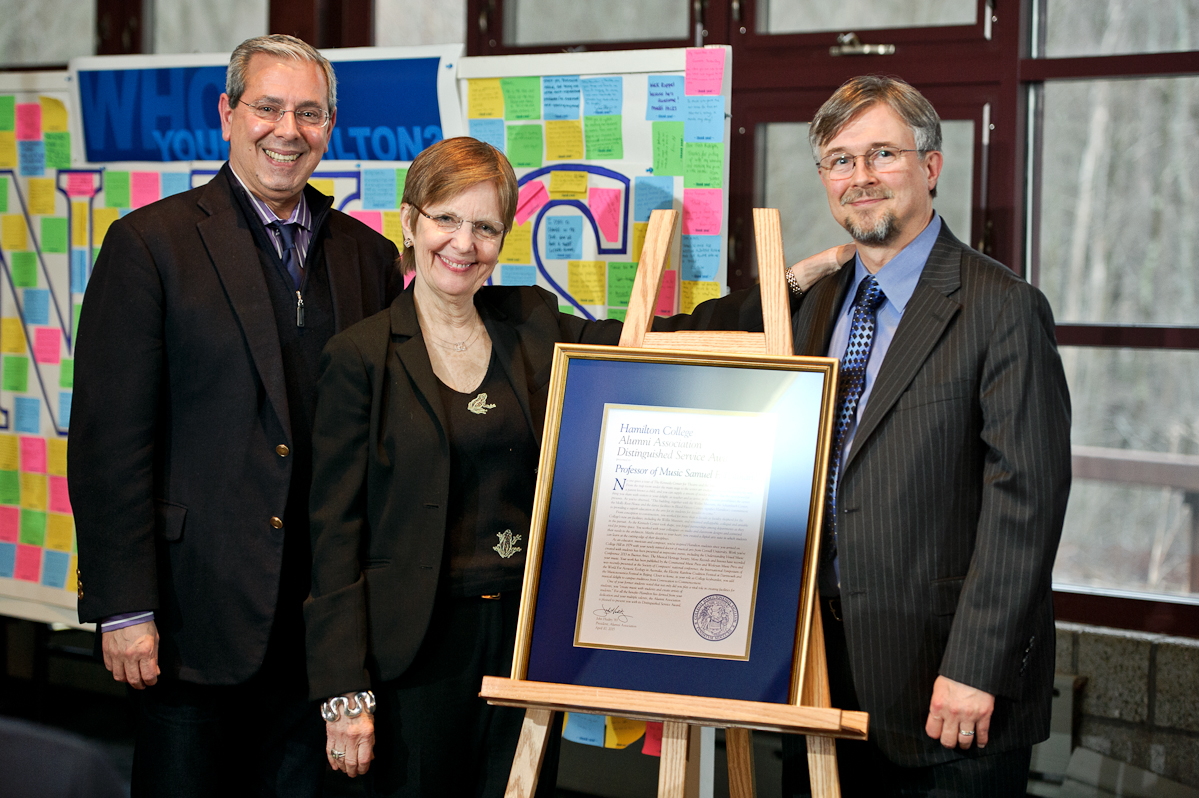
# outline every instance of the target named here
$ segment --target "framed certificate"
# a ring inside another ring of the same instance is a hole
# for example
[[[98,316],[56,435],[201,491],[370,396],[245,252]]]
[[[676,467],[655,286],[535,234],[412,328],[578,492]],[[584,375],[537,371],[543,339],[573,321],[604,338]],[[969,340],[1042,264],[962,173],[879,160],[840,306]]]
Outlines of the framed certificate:
[[[556,349],[538,478],[512,678],[541,682],[797,705],[806,657],[814,590],[837,363],[834,359],[700,353],[560,344]]]

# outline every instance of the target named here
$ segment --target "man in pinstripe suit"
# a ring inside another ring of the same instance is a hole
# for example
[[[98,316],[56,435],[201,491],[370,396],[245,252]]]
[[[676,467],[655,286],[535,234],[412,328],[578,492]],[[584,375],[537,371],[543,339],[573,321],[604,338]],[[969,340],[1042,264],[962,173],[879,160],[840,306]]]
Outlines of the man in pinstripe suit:
[[[809,132],[833,215],[854,237],[858,255],[837,273],[815,284],[793,319],[797,354],[841,356],[843,371],[865,348],[864,385],[830,458],[836,490],[830,495],[820,585],[833,705],[870,712],[870,742],[839,744],[840,773],[846,795],[1024,795],[1032,744],[1047,737],[1054,664],[1054,634],[1050,579],[1070,485],[1069,397],[1055,342],[1053,316],[1043,295],[1009,270],[958,241],[932,208],[942,163],[939,117],[924,96],[898,78],[862,77],[847,81],[819,111]],[[802,747],[789,740],[785,781],[796,789],[803,770]],[[857,309],[864,281],[878,298],[873,314]]]

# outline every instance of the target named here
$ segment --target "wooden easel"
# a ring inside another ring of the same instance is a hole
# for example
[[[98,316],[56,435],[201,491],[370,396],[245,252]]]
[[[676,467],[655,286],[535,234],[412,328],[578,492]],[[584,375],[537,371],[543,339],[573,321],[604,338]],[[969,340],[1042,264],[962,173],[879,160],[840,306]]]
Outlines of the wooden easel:
[[[814,607],[814,587],[809,586],[810,623],[807,650],[795,652],[806,659],[798,706],[525,681],[485,676],[480,695],[492,704],[527,707],[525,718],[506,792],[506,798],[530,798],[534,795],[554,711],[574,711],[664,721],[658,791],[659,798],[684,798],[689,724],[725,727],[731,798],[752,798],[755,794],[751,728],[806,734],[813,798],[840,798],[834,738],[866,739],[868,714],[831,708],[821,617]],[[619,346],[744,354],[793,355],[793,349],[779,213],[776,209],[753,209],[765,333],[706,331],[657,333],[650,330],[663,271],[668,263],[679,216],[678,211],[652,211]]]

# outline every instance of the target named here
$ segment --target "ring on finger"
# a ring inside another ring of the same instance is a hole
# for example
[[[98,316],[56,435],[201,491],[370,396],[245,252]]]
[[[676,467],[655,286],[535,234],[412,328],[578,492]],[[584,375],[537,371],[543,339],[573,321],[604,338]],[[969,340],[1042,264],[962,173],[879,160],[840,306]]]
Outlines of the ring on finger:
[[[958,733],[960,736],[971,737],[975,735],[975,730],[960,730]]]
[[[345,756],[345,751],[329,750],[329,754],[336,760],[342,760]]]

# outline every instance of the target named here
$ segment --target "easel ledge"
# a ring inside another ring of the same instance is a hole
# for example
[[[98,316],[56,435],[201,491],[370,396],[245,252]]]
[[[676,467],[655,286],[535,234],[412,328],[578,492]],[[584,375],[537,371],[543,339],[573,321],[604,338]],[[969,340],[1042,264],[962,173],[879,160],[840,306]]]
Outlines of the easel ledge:
[[[673,695],[651,692],[533,682],[484,676],[480,696],[493,705],[580,712],[640,719],[725,727],[733,726],[761,730],[858,740],[867,740],[868,714],[864,712],[727,699]]]

